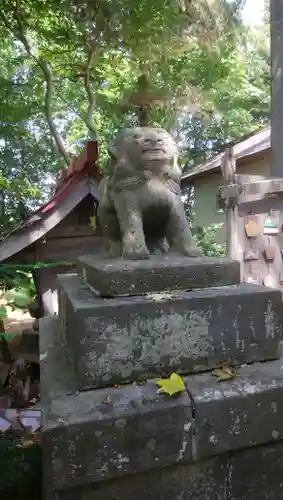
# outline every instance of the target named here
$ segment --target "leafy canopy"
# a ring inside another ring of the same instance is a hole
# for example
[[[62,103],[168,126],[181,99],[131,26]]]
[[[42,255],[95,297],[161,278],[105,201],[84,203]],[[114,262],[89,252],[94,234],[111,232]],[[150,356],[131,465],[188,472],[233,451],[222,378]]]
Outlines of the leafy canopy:
[[[62,169],[90,138],[98,139],[100,144],[100,165],[107,169],[106,158],[107,142],[121,126],[150,123],[163,126],[174,132],[184,145],[184,162],[187,168],[220,147],[223,142],[253,128],[265,120],[268,112],[268,78],[269,62],[259,32],[249,39],[240,22],[240,8],[242,2],[218,0],[102,0],[98,2],[41,0],[0,0],[0,80],[2,96],[0,104],[0,221],[2,233],[12,227],[49,196],[53,188],[58,170]]]

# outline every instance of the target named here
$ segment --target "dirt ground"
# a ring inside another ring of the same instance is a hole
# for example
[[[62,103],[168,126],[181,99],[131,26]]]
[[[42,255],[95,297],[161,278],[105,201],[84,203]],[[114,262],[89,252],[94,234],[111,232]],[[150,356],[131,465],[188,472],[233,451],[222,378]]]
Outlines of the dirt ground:
[[[7,316],[4,320],[4,332],[2,331],[1,336],[6,339],[6,343],[1,341],[0,360],[0,409],[17,407],[22,408],[28,408],[33,406],[39,402],[40,395],[39,373],[38,360],[39,362],[38,341],[38,332],[34,331],[32,327],[34,320],[28,312],[24,312],[18,309],[13,309],[0,300],[0,306],[5,306],[7,310]]]
[[[19,334],[23,331],[22,330],[27,328],[31,328],[34,321],[34,319],[30,317],[29,313],[23,314],[21,311],[17,310],[12,312],[4,322],[5,329],[6,333],[15,333]]]
[[[39,401],[36,405],[31,402],[31,409],[27,403],[27,408],[20,409],[11,407],[11,398],[9,393],[2,396],[0,393],[0,461],[1,465],[0,482],[0,496],[1,500],[8,500],[12,498],[19,500],[41,500],[41,454],[40,437],[41,415]],[[29,313],[25,313],[20,310],[13,310],[9,307],[7,307],[4,301],[0,299],[0,306],[6,306],[8,314],[4,321],[5,332],[5,336],[10,346],[12,352],[21,342],[23,330],[31,328],[34,320]],[[9,371],[10,366],[4,363],[0,359],[0,385],[3,385]]]

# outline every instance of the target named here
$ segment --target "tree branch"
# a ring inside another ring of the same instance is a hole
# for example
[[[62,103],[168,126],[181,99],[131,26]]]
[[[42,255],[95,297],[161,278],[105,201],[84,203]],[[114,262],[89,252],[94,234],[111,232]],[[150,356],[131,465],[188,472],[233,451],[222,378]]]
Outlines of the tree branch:
[[[94,95],[90,81],[90,68],[94,53],[94,47],[87,46],[87,53],[88,55],[86,65],[85,65],[83,78],[84,80],[84,86],[88,99],[88,104],[86,118],[85,122],[93,138],[93,139],[97,139],[97,132],[93,120],[93,116],[95,105],[95,99]]]
[[[85,122],[86,122],[86,116],[84,116],[84,114],[79,111],[73,106],[69,103],[67,99],[66,99],[61,95],[60,94],[60,99],[72,112],[73,113],[77,116],[82,120]]]
[[[49,128],[60,154],[62,155],[67,165],[70,163],[70,157],[65,148],[63,141],[53,118],[52,110],[53,82],[52,72],[47,62],[42,57],[38,57],[34,54],[24,31],[23,20],[20,10],[20,0],[16,0],[16,7],[14,12],[17,25],[16,29],[11,26],[3,12],[0,11],[0,16],[5,26],[12,34],[16,38],[22,43],[27,53],[37,64],[41,69],[45,78],[45,97],[44,101],[45,113]]]

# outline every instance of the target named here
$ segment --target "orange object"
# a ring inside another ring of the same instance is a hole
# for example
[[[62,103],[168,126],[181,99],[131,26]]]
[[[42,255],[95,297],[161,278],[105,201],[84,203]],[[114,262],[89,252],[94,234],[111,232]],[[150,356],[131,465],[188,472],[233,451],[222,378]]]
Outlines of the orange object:
[[[253,216],[249,216],[248,220],[245,225],[245,231],[248,238],[253,238],[257,237],[260,233],[260,228],[256,220]]]

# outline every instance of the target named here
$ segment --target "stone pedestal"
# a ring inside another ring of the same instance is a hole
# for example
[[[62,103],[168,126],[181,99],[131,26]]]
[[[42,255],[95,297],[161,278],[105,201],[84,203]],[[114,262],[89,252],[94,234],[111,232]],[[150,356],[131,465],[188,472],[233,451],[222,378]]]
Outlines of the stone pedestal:
[[[262,488],[269,488],[271,499],[282,496],[282,481],[274,470],[257,484],[257,474],[250,464],[250,478],[238,480],[253,455],[259,457],[261,470],[281,453],[283,437],[283,362],[279,354],[279,342],[282,338],[282,292],[254,285],[240,284],[238,263],[223,259],[156,258],[146,262],[96,261],[89,257],[79,259],[78,274],[59,277],[59,318],[49,317],[40,320],[44,474],[46,498],[64,500],[135,500],[147,498],[169,500],[264,499]],[[169,376],[174,372],[182,374],[187,389],[176,397],[158,395],[154,377]],[[219,383],[212,372],[222,361],[235,365],[236,377]]]
[[[98,260],[93,256],[85,256],[78,259],[78,268],[81,276],[85,282],[96,290],[100,296],[111,297],[124,295],[128,296],[145,294],[152,292],[159,292],[179,290],[187,291],[195,289],[200,289],[209,287],[239,284],[240,267],[238,262],[225,258],[193,258],[166,256],[151,256],[150,260],[141,261],[109,260]]]

